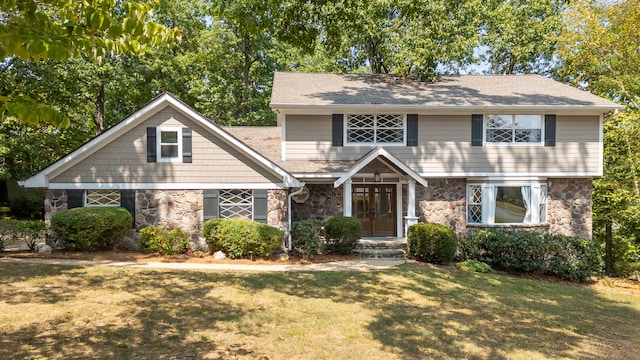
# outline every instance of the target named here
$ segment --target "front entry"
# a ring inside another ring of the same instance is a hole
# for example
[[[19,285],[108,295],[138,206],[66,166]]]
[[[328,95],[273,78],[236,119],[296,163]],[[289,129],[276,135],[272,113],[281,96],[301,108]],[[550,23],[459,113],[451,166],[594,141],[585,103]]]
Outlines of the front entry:
[[[362,223],[362,237],[370,237],[396,236],[396,185],[392,184],[353,184],[352,191],[352,215]]]

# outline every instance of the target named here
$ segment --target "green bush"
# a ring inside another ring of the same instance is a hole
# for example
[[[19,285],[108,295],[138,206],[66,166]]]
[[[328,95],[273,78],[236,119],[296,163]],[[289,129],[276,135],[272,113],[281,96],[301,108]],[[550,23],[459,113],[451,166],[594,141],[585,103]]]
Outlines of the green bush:
[[[203,235],[211,252],[219,251],[223,251],[231,258],[236,258],[246,256],[252,254],[256,256],[263,257],[270,256],[282,245],[284,237],[284,232],[274,227],[254,221],[238,219],[211,219],[204,223],[203,228]]]
[[[442,224],[430,223],[419,223],[409,227],[407,235],[407,245],[410,254],[420,260],[437,264],[445,264],[451,262],[456,252],[458,241],[456,236],[452,229]]]
[[[471,259],[456,264],[456,268],[463,270],[468,271],[483,273],[489,273],[494,272],[490,265],[480,261]]]
[[[69,249],[75,249],[87,251],[96,248],[104,248],[111,249],[117,242],[121,240],[125,233],[131,229],[132,220],[132,216],[126,209],[119,207],[86,207],[82,208],[76,208],[56,213],[51,220],[51,227],[59,240],[61,240],[65,247]]]
[[[598,246],[594,241],[575,237],[558,235],[544,235],[534,231],[518,230],[492,229],[494,230],[477,230],[471,233],[461,241],[460,252],[464,259],[472,259],[484,262],[493,267],[501,270],[544,274],[557,276],[564,279],[575,280],[582,280],[598,270],[600,264]]]
[[[34,251],[38,242],[44,237],[45,225],[44,221],[40,220],[21,220],[6,218],[0,219],[0,236],[3,240],[2,249],[4,248],[4,244],[13,243],[19,240],[24,240],[30,251]]]
[[[163,255],[184,254],[189,247],[189,234],[178,228],[170,230],[155,226],[157,227],[147,227],[140,230],[140,237],[139,244],[140,250],[146,253],[151,253]]]
[[[635,272],[640,272],[640,262],[618,262],[614,263],[614,271],[617,275],[627,277],[631,276],[635,276]]]
[[[362,232],[362,227],[360,222],[357,218],[338,216],[328,219],[325,226],[325,245],[327,252],[338,254],[351,254],[356,248]]]
[[[308,220],[298,221],[293,224],[291,234],[294,249],[305,259],[310,259],[319,251],[321,243],[321,235],[325,223],[320,220],[310,219]]]
[[[42,219],[44,207],[44,199],[39,197],[25,195],[21,195],[10,200],[10,207],[12,216],[18,219]]]

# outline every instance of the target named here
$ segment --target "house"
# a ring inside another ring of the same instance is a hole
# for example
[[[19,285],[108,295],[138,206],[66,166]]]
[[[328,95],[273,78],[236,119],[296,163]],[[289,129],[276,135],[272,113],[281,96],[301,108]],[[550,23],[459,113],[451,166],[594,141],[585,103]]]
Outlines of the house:
[[[363,237],[403,237],[408,226],[419,221],[444,223],[461,235],[472,228],[513,227],[586,237],[591,237],[592,179],[603,175],[603,116],[625,107],[538,75],[506,76],[467,75],[444,77],[437,82],[428,83],[385,75],[350,75],[276,72],[270,106],[277,115],[276,127],[220,127],[171,95],[161,95],[130,116],[24,182],[24,186],[47,188],[45,204],[47,220],[59,210],[81,206],[123,206],[133,213],[136,229],[151,225],[180,227],[192,233],[192,247],[204,246],[198,234],[205,220],[218,217],[241,217],[261,221],[286,230],[294,220],[342,215],[357,217],[363,225]]]

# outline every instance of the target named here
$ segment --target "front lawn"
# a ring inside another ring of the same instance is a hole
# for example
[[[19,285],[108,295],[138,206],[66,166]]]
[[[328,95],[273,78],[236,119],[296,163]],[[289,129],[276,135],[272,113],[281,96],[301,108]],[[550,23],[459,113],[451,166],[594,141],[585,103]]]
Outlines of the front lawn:
[[[605,290],[598,290],[575,284],[557,283],[492,274],[480,274],[422,264],[407,264],[390,270],[365,272],[265,273],[242,273],[135,269],[131,268],[57,266],[0,261],[0,358],[66,359],[70,358],[173,359],[401,359],[425,358],[448,359],[510,359],[585,358],[631,359],[640,354],[640,296]]]

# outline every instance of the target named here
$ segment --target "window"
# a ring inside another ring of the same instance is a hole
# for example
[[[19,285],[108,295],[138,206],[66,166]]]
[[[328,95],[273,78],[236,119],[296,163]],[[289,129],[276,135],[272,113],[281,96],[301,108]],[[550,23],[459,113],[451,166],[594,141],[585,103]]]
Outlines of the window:
[[[520,186],[506,185],[475,185],[467,185],[467,223],[508,224],[546,223],[547,219],[547,184],[536,184]]]
[[[240,219],[246,219],[253,220],[253,197],[252,190],[244,190],[235,189],[231,190],[220,190],[219,195],[219,218]]]
[[[542,115],[486,115],[486,142],[491,143],[542,143]]]
[[[85,206],[121,206],[121,195],[119,190],[86,190],[85,195]]]
[[[405,140],[405,123],[403,115],[361,115],[347,115],[346,134],[347,144],[404,144]]]
[[[159,154],[158,161],[163,162],[182,162],[182,133],[181,128],[157,128],[157,136],[159,140],[157,144],[158,147],[157,152]]]

